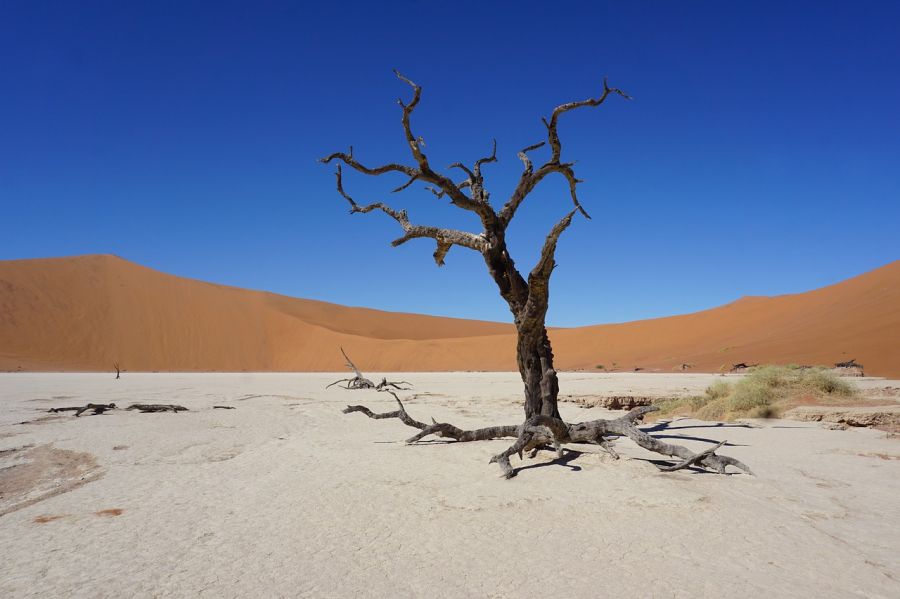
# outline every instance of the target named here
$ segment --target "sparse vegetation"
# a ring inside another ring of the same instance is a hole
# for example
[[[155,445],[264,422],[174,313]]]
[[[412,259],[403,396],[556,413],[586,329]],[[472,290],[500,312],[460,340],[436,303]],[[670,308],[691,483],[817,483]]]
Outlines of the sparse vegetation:
[[[769,418],[778,417],[785,411],[801,403],[834,403],[852,398],[856,392],[851,384],[823,368],[793,368],[781,366],[761,366],[752,368],[748,375],[733,384],[725,381],[718,381],[706,389],[704,395],[667,400],[657,403],[661,410],[655,416],[689,415],[704,420],[723,420],[728,421],[743,417]]]

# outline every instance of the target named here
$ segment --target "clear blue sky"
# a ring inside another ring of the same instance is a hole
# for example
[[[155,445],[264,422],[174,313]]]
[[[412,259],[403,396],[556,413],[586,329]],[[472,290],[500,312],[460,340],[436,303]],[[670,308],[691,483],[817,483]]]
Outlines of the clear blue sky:
[[[564,158],[578,160],[581,199],[595,219],[577,219],[560,244],[548,322],[561,326],[630,320],[698,310],[750,295],[798,292],[832,283],[900,258],[900,2],[639,2],[542,4],[523,2],[397,2],[385,9],[372,2],[52,2],[6,0],[0,18],[0,260],[108,252],[177,275],[352,305],[474,318],[510,320],[477,253],[454,247],[441,270],[434,266],[428,240],[391,248],[397,225],[382,214],[353,215],[335,191],[332,169],[315,158],[351,144],[366,162],[407,160],[395,99],[410,93],[390,72],[396,67],[425,87],[414,125],[435,165],[477,159],[497,137],[501,163],[485,167],[493,199],[502,202],[520,171],[515,151],[545,137],[540,119],[562,102],[598,94],[604,74],[636,98],[566,115],[561,128]],[[398,181],[347,176],[346,187],[361,201],[391,200],[418,222],[475,228],[478,223],[420,189],[390,195]],[[529,269],[548,227],[570,208],[563,185],[550,182],[534,193],[511,228],[511,247],[521,269]]]

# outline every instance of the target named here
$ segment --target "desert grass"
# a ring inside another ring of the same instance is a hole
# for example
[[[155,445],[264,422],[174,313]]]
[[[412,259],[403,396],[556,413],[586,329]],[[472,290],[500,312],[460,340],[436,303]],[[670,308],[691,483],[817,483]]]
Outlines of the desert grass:
[[[856,397],[856,391],[852,384],[823,368],[807,368],[769,365],[753,368],[749,374],[737,382],[718,381],[709,386],[702,395],[664,400],[656,404],[661,408],[655,417],[689,416],[703,420],[730,421],[741,418],[777,418],[789,409],[799,405],[822,405],[846,403]]]

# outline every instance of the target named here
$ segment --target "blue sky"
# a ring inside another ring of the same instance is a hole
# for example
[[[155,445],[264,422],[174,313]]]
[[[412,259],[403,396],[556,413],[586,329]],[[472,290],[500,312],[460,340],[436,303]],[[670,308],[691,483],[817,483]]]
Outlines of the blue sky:
[[[454,247],[444,268],[435,268],[427,240],[390,248],[397,224],[378,214],[350,216],[334,188],[333,170],[315,159],[352,144],[361,161],[408,161],[395,100],[410,93],[390,72],[396,67],[425,87],[413,124],[435,166],[477,159],[497,137],[500,163],[485,167],[493,200],[501,203],[520,173],[515,151],[544,137],[541,121],[559,103],[598,94],[604,74],[635,98],[565,115],[560,128],[564,159],[578,160],[581,198],[594,220],[577,219],[559,244],[548,322],[559,327],[688,313],[744,296],[798,292],[826,285],[900,259],[900,37],[900,4],[887,2],[659,2],[599,3],[459,2],[333,3],[217,2],[48,2],[7,0],[0,26],[0,260],[107,252],[177,275],[350,305],[494,320],[510,320],[478,254]],[[390,195],[399,181],[347,175],[346,188],[360,201],[390,200],[420,223],[475,229],[476,221],[420,189]],[[510,230],[510,246],[521,269],[530,269],[547,229],[570,208],[563,184],[544,183],[527,202]]]

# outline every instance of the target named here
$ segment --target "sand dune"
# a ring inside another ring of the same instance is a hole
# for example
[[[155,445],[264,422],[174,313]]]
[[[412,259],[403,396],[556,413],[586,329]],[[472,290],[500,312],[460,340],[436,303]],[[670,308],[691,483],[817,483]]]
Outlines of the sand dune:
[[[514,330],[507,324],[396,313],[348,307],[201,282],[161,273],[113,256],[95,255],[70,258],[0,261],[0,370],[109,370],[116,360],[130,371],[336,371],[344,369],[337,347],[345,346],[360,366],[369,371],[514,370]],[[595,369],[597,365],[667,371],[688,362],[697,370],[714,371],[733,362],[763,362],[825,364],[854,357],[865,365],[867,374],[900,377],[900,260],[876,270],[819,290],[795,295],[745,298],[728,305],[693,314],[628,323],[553,330],[552,335],[560,369]]]

